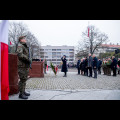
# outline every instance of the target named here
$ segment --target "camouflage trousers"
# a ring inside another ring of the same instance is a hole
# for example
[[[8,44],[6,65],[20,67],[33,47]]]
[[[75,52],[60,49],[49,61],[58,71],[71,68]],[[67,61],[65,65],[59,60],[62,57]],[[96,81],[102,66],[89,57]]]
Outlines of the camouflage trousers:
[[[25,92],[26,82],[28,78],[29,68],[18,68],[18,72],[20,80],[18,86],[19,86],[19,90],[20,94],[23,94]]]
[[[111,76],[111,69],[108,65],[107,70],[107,75],[110,76]]]

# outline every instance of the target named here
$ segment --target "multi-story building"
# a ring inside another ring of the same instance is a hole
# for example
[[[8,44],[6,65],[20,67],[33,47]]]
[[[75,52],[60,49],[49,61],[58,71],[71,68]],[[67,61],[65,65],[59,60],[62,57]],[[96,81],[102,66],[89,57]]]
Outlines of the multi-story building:
[[[116,44],[118,45],[110,44],[102,44],[95,52],[96,56],[99,56],[100,53],[115,52],[115,50],[120,48],[120,45]]]
[[[66,45],[62,46],[52,46],[49,45],[45,46],[41,46],[40,53],[41,59],[45,59],[45,57],[49,66],[51,61],[53,64],[60,65],[61,63],[61,57],[64,55],[66,55],[67,63],[70,63],[68,64],[73,63],[74,63],[74,55],[75,57],[74,52],[74,46],[64,46]]]

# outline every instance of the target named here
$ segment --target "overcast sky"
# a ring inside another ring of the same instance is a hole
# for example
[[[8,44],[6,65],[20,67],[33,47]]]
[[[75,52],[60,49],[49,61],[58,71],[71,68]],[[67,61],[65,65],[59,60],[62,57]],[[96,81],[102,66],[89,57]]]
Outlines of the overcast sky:
[[[22,22],[26,24],[31,32],[34,34],[41,43],[42,46],[49,45],[57,46],[66,45],[73,46],[77,46],[79,40],[80,42],[81,38],[81,35],[84,30],[85,32],[87,25],[88,27],[88,21],[90,25],[95,25],[100,31],[105,33],[108,35],[110,42],[115,44],[119,43],[120,45],[120,20],[13,20],[16,22]]]

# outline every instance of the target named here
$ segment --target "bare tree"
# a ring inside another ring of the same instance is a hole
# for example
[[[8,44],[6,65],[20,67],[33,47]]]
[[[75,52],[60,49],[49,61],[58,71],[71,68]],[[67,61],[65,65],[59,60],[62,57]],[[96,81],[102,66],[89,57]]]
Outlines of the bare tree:
[[[89,32],[89,38],[88,35],[88,27],[86,31],[82,33],[82,37],[84,41],[84,46],[91,54],[95,54],[94,53],[98,48],[99,47],[100,47],[102,43],[103,45],[103,43],[108,41],[108,37],[105,33],[101,33],[96,27],[91,25],[92,26],[89,26],[90,31]]]
[[[82,33],[82,42],[79,41],[78,44],[78,52],[76,53],[80,53],[79,52],[82,54],[82,52],[79,51],[82,51],[86,49],[86,52],[93,54],[94,54],[94,52],[98,50],[98,48],[102,45],[100,44],[104,44],[103,43],[108,41],[108,37],[105,33],[101,33],[95,26],[91,25],[92,26],[89,26],[90,31],[89,32],[89,38],[88,35],[88,27],[85,32]]]
[[[31,33],[28,28],[27,25],[24,24],[20,22],[21,23],[12,22],[10,23],[9,32],[9,41],[10,41],[15,44],[13,45],[17,48],[18,43],[18,39],[21,35],[22,36],[26,35],[27,41],[27,45],[28,43],[29,47],[31,47],[32,50],[32,45],[37,46],[41,47],[39,46],[41,46],[40,41],[39,43],[37,39],[34,35],[34,34]]]
[[[22,23],[18,23],[12,22],[11,24],[10,22],[9,33],[9,41],[10,41],[16,45],[18,44],[18,39],[19,37],[27,34],[28,30],[26,25]]]

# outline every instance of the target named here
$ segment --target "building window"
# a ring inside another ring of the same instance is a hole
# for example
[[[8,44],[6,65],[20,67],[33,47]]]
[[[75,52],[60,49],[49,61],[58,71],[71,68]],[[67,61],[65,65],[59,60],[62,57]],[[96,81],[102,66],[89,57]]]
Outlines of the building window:
[[[45,49],[45,51],[48,51],[48,49]]]
[[[61,52],[57,52],[57,55],[61,55]]]
[[[52,49],[52,51],[56,51],[56,49]]]
[[[61,61],[61,59],[57,59],[57,61]]]
[[[52,59],[52,61],[56,61],[56,59]]]
[[[56,57],[57,56],[53,56],[51,57],[55,59]]]
[[[52,55],[56,55],[56,52],[53,52]]]
[[[74,49],[69,49],[69,51],[74,51]]]
[[[48,56],[45,56],[45,58],[48,58]]]
[[[40,51],[44,51],[44,49],[40,49]]]
[[[61,49],[57,49],[57,51],[61,51]]]

